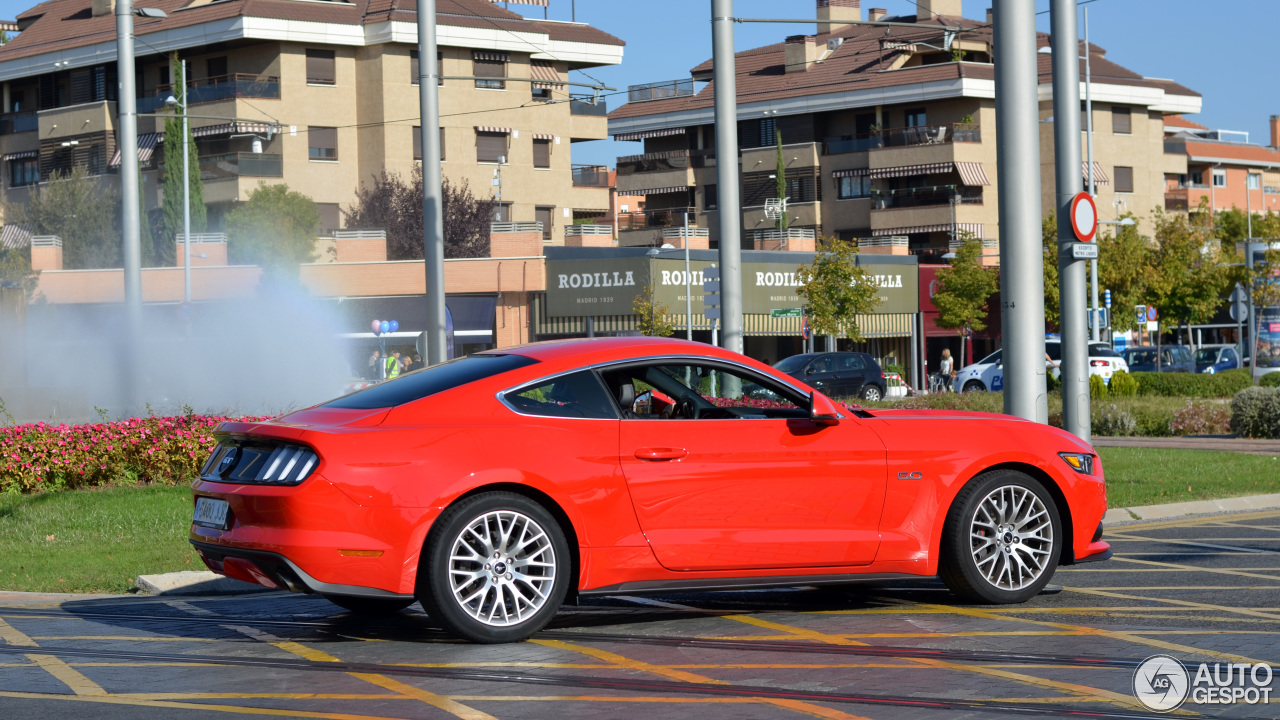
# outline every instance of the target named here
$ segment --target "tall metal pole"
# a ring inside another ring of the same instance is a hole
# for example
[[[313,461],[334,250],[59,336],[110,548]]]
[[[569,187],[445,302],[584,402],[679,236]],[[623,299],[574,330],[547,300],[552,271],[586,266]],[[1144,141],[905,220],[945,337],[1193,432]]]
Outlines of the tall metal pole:
[[[1084,41],[1086,120],[1087,166],[1088,178],[1087,189],[1090,195],[1096,197],[1094,162],[1094,148],[1091,83],[1091,55],[1089,41],[1088,7],[1083,9],[1084,17]],[[1091,285],[1091,305],[1093,310],[1091,320],[1091,340],[1098,343],[1101,339],[1100,322],[1099,314],[1098,259],[1090,259]]]
[[[130,411],[139,404],[140,379],[139,366],[142,327],[141,253],[139,198],[139,169],[137,145],[137,118],[135,78],[133,0],[117,0],[115,5],[117,52],[119,142],[121,153],[122,248],[126,330],[124,343],[125,389],[125,411]]]
[[[733,352],[743,352],[742,284],[741,267],[741,227],[740,170],[738,158],[737,111],[732,0],[711,0],[713,47],[714,116],[716,128],[717,180],[719,192],[718,208],[719,248],[721,279],[721,346]]]
[[[447,360],[442,197],[441,156],[439,121],[438,81],[440,75],[437,61],[436,0],[419,0],[417,19],[419,64],[420,128],[422,153],[425,290],[427,311],[426,326],[427,364],[432,366]]]
[[[684,213],[684,249],[686,296],[686,339],[692,342],[692,316],[690,255],[689,244],[688,209]]]
[[[1044,297],[1042,263],[1038,89],[1034,4],[1020,0],[994,0],[994,24],[996,59],[995,70],[999,196],[1001,283],[1005,413],[1044,423],[1048,420],[1045,378]]]
[[[1085,285],[1086,265],[1072,258],[1069,249],[1075,238],[1071,223],[1071,202],[1081,188],[1081,172],[1079,110],[1079,41],[1076,22],[1077,0],[1052,0],[1051,9],[1054,123],[1061,332],[1061,370],[1064,429],[1088,441],[1090,437],[1090,424],[1088,376],[1088,352]]]
[[[192,300],[191,287],[191,259],[190,246],[191,238],[190,215],[189,143],[188,114],[188,102],[186,78],[186,61],[182,59],[180,67],[180,74],[182,105],[183,181],[184,190],[183,195],[184,228],[183,232],[184,244],[184,301],[189,304]]]

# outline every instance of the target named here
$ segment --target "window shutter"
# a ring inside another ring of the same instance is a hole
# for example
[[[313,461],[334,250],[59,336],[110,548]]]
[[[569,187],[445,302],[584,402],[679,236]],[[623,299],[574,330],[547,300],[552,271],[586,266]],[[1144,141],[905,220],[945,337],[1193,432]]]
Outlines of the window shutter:
[[[1114,166],[1115,178],[1115,192],[1121,192],[1130,193],[1134,191],[1133,171],[1133,167]]]
[[[417,49],[410,49],[410,64],[411,84],[418,85],[420,76],[419,53]]]
[[[542,223],[543,235],[544,240],[550,240],[552,233],[554,211],[554,207],[536,207],[536,221]]]
[[[338,160],[337,143],[337,133],[335,127],[323,127],[309,126],[308,130],[309,148],[309,158],[315,160]]]
[[[308,84],[331,85],[336,84],[335,63],[335,52],[330,50],[306,49],[306,71]]]
[[[534,140],[533,145],[534,168],[550,168],[551,142],[547,140]]]
[[[477,162],[496,163],[500,162],[499,158],[507,154],[507,135],[503,133],[481,132],[477,131]]]
[[[1132,130],[1132,124],[1130,107],[1112,106],[1112,118],[1113,134],[1131,134]]]
[[[413,160],[422,160],[423,152],[421,141],[421,126],[413,126],[413,133],[412,143],[413,149]]]

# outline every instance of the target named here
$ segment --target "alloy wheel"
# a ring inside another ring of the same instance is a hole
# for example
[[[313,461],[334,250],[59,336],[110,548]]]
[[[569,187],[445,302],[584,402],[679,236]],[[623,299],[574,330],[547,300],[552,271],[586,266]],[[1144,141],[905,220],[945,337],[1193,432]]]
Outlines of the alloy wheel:
[[[1005,485],[996,488],[984,497],[975,510],[970,531],[971,552],[979,573],[993,586],[1002,590],[1013,591],[1025,588],[1036,582],[1045,572],[1054,542],[1053,522],[1048,510],[1038,495],[1027,488],[1016,485]]]
[[[473,619],[490,627],[505,627],[520,623],[535,615],[547,602],[555,582],[556,563],[555,552],[547,532],[533,519],[523,513],[507,510],[496,510],[478,516],[464,527],[451,546],[449,561],[449,584],[455,602]]]

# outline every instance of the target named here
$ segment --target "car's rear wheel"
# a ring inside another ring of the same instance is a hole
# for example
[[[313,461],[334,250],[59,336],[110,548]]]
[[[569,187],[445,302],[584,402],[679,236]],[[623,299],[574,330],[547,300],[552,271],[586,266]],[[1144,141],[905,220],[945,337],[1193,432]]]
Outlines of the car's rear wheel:
[[[377,616],[393,614],[409,606],[414,602],[414,598],[390,598],[334,595],[323,596],[332,603],[355,614],[367,616]]]
[[[975,380],[967,381],[963,386],[963,392],[979,392],[987,390],[982,382]]]
[[[862,399],[873,402],[881,400],[883,397],[883,393],[878,385],[868,384],[863,387],[861,394]]]
[[[419,578],[419,596],[428,614],[450,633],[478,643],[520,642],[545,626],[556,613],[566,593],[570,575],[570,551],[558,522],[544,507],[527,497],[507,492],[489,492],[469,497],[442,513],[429,536],[425,554],[425,575]]]
[[[944,526],[939,569],[940,577],[954,593],[968,601],[993,604],[1003,604],[1023,602],[1039,593],[1054,575],[1061,553],[1062,532],[1059,512],[1051,496],[1041,484],[1023,473],[1011,470],[996,470],[976,477],[961,490],[950,509]]]

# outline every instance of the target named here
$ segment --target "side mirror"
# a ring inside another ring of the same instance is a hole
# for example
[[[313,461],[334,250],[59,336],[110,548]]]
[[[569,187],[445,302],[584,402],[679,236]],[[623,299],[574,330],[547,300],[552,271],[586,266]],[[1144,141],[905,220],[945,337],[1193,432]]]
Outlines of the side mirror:
[[[811,405],[810,420],[816,424],[824,426],[838,425],[843,416],[834,402],[821,393],[815,391],[810,395]]]
[[[816,368],[812,366],[805,368],[805,374],[808,375],[812,374],[816,372]]]

